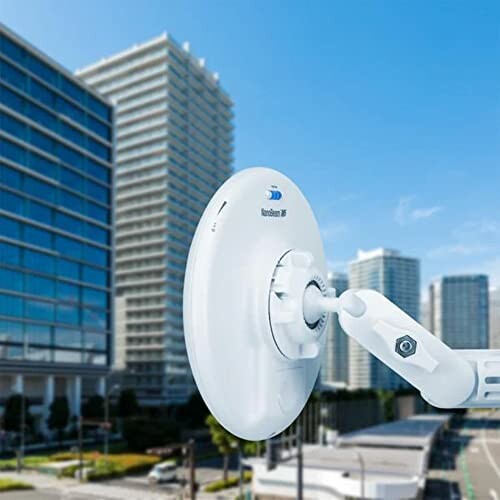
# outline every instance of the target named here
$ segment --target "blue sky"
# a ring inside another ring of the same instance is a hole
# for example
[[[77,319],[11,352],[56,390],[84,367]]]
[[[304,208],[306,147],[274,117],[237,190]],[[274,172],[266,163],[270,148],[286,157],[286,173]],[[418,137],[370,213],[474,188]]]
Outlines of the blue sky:
[[[334,270],[343,270],[359,248],[392,247],[422,259],[422,286],[440,274],[463,272],[489,272],[492,283],[500,286],[500,4],[496,2],[379,2],[206,1],[42,1],[0,0],[0,20],[71,70],[167,31],[180,41],[189,40],[194,54],[206,58],[209,68],[220,73],[222,83],[235,100],[235,169],[264,164],[282,170],[302,187],[320,221],[329,262]]]

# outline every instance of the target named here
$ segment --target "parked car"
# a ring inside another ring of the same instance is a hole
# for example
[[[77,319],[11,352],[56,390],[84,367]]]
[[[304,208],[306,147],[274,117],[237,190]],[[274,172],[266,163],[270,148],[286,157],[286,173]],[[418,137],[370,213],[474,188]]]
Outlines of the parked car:
[[[172,461],[157,463],[151,470],[148,475],[148,482],[151,484],[156,484],[161,482],[174,481],[177,479],[177,470],[176,463]]]

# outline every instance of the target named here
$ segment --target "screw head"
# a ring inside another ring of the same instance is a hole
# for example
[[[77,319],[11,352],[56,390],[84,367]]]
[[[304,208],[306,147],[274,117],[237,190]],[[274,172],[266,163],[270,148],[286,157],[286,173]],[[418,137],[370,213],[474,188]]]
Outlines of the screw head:
[[[406,358],[414,354],[415,354],[417,346],[417,341],[408,335],[404,335],[396,340],[395,350],[401,357]]]

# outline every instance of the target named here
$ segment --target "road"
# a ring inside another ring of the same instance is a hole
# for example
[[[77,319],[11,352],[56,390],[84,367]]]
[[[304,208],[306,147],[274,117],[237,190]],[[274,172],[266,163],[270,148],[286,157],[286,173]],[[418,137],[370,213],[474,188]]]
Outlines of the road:
[[[434,451],[425,498],[427,500],[500,500],[500,411],[492,411],[488,413],[482,412],[470,412],[462,423],[447,433],[445,439]]]
[[[9,492],[1,494],[1,500],[121,500],[125,499],[130,500],[178,500],[181,495],[181,487],[179,483],[163,483],[159,485],[149,485],[146,475],[130,476],[125,478],[95,483],[85,483],[81,484],[71,479],[64,479],[60,480],[54,477],[27,471],[19,475],[12,473],[0,473],[0,477],[9,477],[29,483],[35,486],[36,490],[32,491]],[[213,459],[200,464],[196,469],[196,480],[202,487],[206,484],[222,477],[222,472],[220,466],[221,460]],[[238,492],[237,488],[233,488],[221,494],[215,495],[204,494],[201,490],[197,496],[201,500],[219,498],[225,498],[234,499]],[[179,479],[187,479],[188,471],[179,467],[178,472]],[[232,475],[236,475],[235,462],[230,467]]]

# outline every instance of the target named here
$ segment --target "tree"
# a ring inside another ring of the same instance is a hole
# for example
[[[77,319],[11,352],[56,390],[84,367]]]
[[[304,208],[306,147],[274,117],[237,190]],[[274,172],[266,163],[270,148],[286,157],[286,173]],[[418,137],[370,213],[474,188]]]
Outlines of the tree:
[[[123,389],[120,393],[118,401],[117,413],[119,417],[124,419],[129,417],[136,416],[139,412],[139,407],[134,389]]]
[[[386,421],[393,421],[395,418],[395,396],[394,391],[384,390],[378,390],[377,395],[380,402],[385,422]]]
[[[217,447],[218,451],[223,455],[223,480],[228,481],[229,456],[239,444],[239,439],[230,433],[224,428],[220,424],[213,415],[210,414],[206,419],[206,423],[209,428],[213,444]]]
[[[173,419],[167,417],[159,418],[138,417],[125,419],[123,425],[123,437],[127,443],[128,447],[131,451],[142,452],[149,448],[162,447],[179,440],[180,431],[178,423]]]
[[[199,392],[195,391],[189,398],[187,402],[182,405],[177,406],[176,415],[186,426],[193,429],[202,427],[205,422],[209,412]]]
[[[47,421],[48,428],[51,430],[56,430],[58,435],[59,442],[63,441],[62,440],[63,434],[64,429],[68,426],[70,417],[70,411],[67,398],[64,396],[56,397],[51,404],[49,410],[50,412]]]
[[[3,417],[4,429],[9,432],[21,433],[22,417],[22,409],[24,405],[24,417],[25,429],[32,431],[33,427],[33,418],[29,410],[29,400],[20,394],[12,394],[7,400],[5,404],[5,408]],[[22,403],[24,398],[24,404]]]
[[[104,398],[96,393],[88,399],[82,406],[82,416],[87,419],[100,420],[104,419]]]

